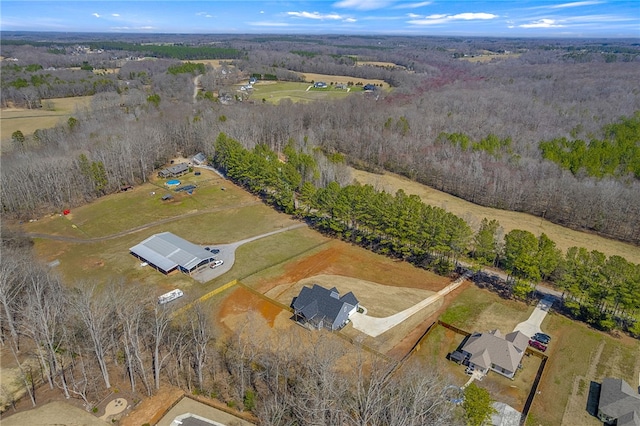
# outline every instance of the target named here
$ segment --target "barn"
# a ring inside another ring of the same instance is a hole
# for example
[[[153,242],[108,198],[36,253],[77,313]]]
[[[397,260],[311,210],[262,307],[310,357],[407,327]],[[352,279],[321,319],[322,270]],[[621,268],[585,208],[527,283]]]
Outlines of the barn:
[[[206,250],[202,247],[181,238],[169,232],[165,232],[153,235],[130,249],[131,254],[164,274],[168,274],[177,270],[189,275],[203,266],[207,265],[215,260],[211,252]]]

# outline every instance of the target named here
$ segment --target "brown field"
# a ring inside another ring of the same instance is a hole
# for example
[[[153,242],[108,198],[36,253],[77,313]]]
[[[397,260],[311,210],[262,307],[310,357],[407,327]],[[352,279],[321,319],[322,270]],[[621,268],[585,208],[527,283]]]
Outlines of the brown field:
[[[394,194],[398,189],[402,189],[408,194],[418,195],[425,203],[443,208],[452,213],[464,219],[476,230],[484,217],[498,220],[504,230],[505,234],[514,229],[526,230],[537,236],[543,232],[552,239],[563,252],[572,246],[584,247],[590,250],[597,250],[604,253],[608,256],[618,255],[636,264],[640,264],[640,247],[588,233],[572,230],[528,214],[503,210],[480,206],[391,173],[380,175],[354,169],[352,172],[354,179],[363,184],[372,184],[375,188]]]
[[[19,108],[8,108],[0,110],[0,138],[2,141],[2,150],[8,149],[9,144],[5,145],[6,142],[10,140],[12,133],[18,130],[22,131],[24,135],[30,135],[37,129],[43,129],[53,127],[62,120],[70,116],[77,108],[81,108],[89,106],[92,96],[81,96],[83,97],[59,98],[44,100],[43,102],[51,101],[53,105],[53,110],[38,109],[34,110]]]
[[[225,63],[229,64],[232,60],[233,59],[200,59],[196,60],[183,60],[182,62],[202,63],[206,65],[210,65],[215,68],[215,67],[219,67],[223,64]]]
[[[119,72],[120,70],[120,68],[94,68],[93,71],[93,73],[98,75],[105,74],[115,74]]]
[[[504,54],[488,53],[488,54],[465,57],[458,58],[461,60],[464,60],[470,62],[480,62],[484,63],[489,62],[493,60],[501,60],[511,58],[517,58],[521,56],[521,54],[517,53]]]
[[[316,81],[324,81],[328,83],[332,82],[345,84],[351,81],[355,84],[359,83],[363,84],[374,84],[380,86],[381,84],[383,88],[387,89],[390,87],[389,84],[382,80],[372,79],[365,79],[348,76],[329,75],[325,74],[307,73],[296,73],[302,76],[306,82]]]
[[[331,240],[319,249],[300,256],[281,267],[278,274],[268,274],[248,278],[245,283],[265,296],[259,296],[242,287],[237,287],[222,301],[218,316],[219,321],[230,331],[245,323],[248,311],[257,313],[274,329],[290,328],[296,325],[290,320],[291,313],[280,306],[290,306],[292,298],[298,294],[302,286],[317,283],[326,287],[335,287],[343,294],[351,290],[373,316],[383,317],[405,309],[429,296],[446,285],[449,280],[413,266],[405,262],[398,262],[337,240]],[[348,338],[362,340],[366,345],[384,353],[390,351],[401,344],[410,346],[414,342],[403,342],[404,338],[429,317],[441,305],[437,304],[431,309],[427,309],[375,339],[366,336],[348,325],[340,333]],[[402,355],[407,351],[399,350]]]
[[[391,62],[371,61],[358,61],[356,66],[364,66],[368,65],[370,66],[385,67],[398,68],[405,69],[405,67],[396,64]]]

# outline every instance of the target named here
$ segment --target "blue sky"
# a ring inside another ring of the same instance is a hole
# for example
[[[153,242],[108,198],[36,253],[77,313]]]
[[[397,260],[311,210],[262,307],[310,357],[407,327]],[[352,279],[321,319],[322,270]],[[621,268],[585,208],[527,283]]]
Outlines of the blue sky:
[[[297,1],[246,1],[242,0],[194,1],[81,1],[1,0],[0,5],[0,29],[7,31],[30,31],[148,33],[288,34],[448,35],[514,37],[625,37],[640,38],[640,1],[590,0],[568,1],[533,0],[511,1],[496,0],[490,1],[443,0],[423,1],[369,0]]]

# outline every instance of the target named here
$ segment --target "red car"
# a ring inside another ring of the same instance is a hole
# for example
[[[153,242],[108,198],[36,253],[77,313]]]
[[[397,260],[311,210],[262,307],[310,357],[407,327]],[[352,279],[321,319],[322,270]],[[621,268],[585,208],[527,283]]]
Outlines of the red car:
[[[541,351],[541,352],[545,352],[547,348],[548,347],[543,344],[535,340],[529,340],[529,346]]]

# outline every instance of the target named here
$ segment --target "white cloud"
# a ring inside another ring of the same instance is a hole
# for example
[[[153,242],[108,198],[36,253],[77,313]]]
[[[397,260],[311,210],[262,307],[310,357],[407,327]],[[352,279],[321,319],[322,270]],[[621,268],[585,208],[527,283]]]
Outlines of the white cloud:
[[[567,3],[549,6],[550,9],[558,9],[562,8],[579,7],[584,6],[595,5],[603,3],[602,1],[594,0],[589,0],[587,1],[583,1]]]
[[[110,16],[116,17],[120,17],[120,14],[116,13],[114,13]]]
[[[296,17],[319,20],[341,20],[345,18],[340,15],[332,13],[330,14],[322,14],[318,12],[287,12],[287,15]]]
[[[265,12],[261,10],[259,13],[262,14],[266,13]]]
[[[156,28],[152,26],[145,26],[135,27],[125,26],[121,26],[119,27],[111,27],[110,29],[114,31],[145,31],[156,30]]]
[[[412,13],[408,13],[407,16],[408,17],[412,19],[415,19],[420,17],[421,15],[416,14]]]
[[[100,18],[100,15],[97,13],[94,13],[91,15],[97,18]]]
[[[289,26],[289,24],[280,22],[275,22],[260,21],[256,22],[248,22],[247,24],[252,26],[269,27],[285,27]]]
[[[423,1],[425,2],[411,3],[402,3],[397,5],[392,8],[396,9],[401,9],[418,8],[430,5],[434,2],[430,1]]]
[[[388,0],[342,0],[333,4],[334,7],[341,8],[346,8],[360,10],[371,10],[378,9],[389,6],[393,2]]]
[[[352,23],[357,22],[357,20],[353,18],[347,18],[343,20],[345,21],[344,22]]]
[[[427,16],[423,19],[415,19],[408,21],[409,24],[416,25],[433,25],[447,23],[455,21],[487,20],[498,18],[499,16],[494,14],[486,13],[462,13],[453,15],[437,14]]]
[[[565,26],[552,19],[543,18],[539,20],[526,24],[519,25],[520,28],[560,28]]]

